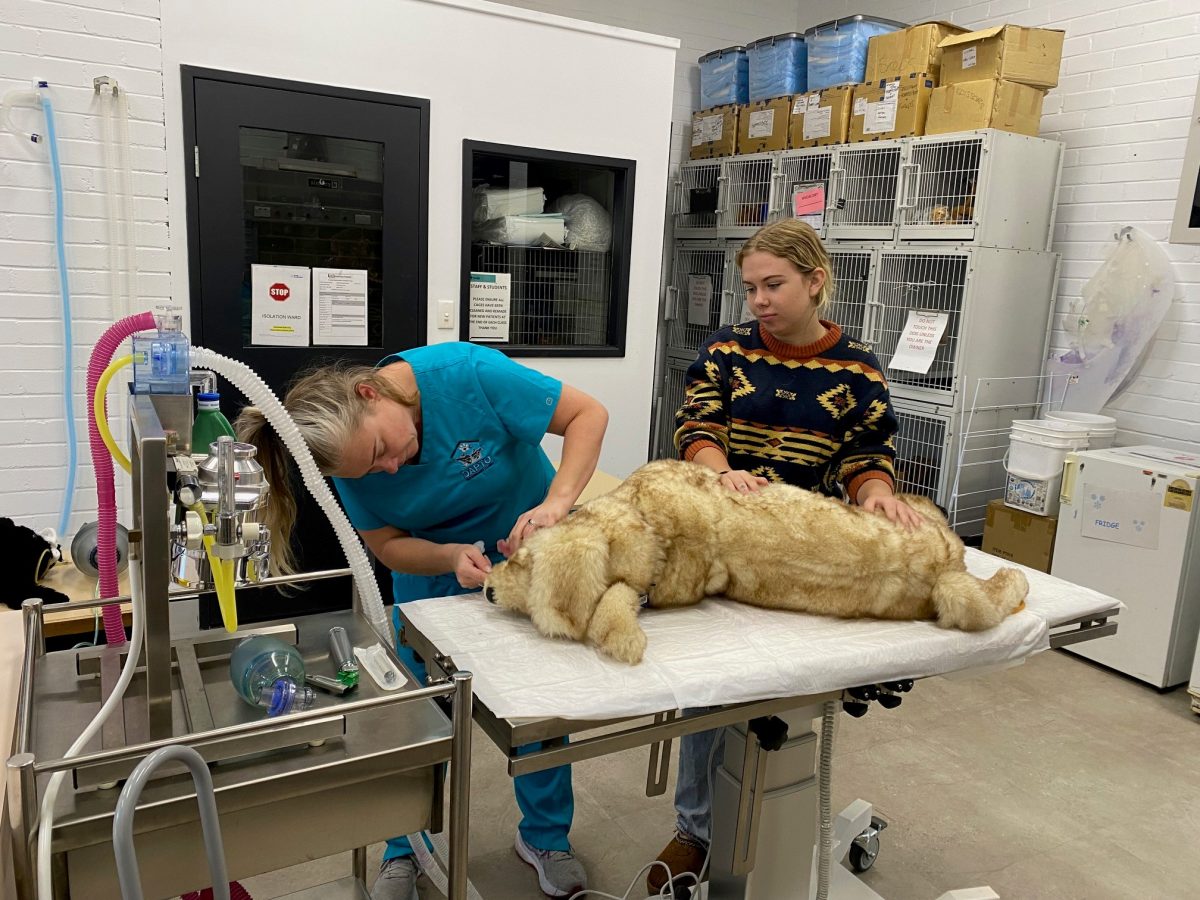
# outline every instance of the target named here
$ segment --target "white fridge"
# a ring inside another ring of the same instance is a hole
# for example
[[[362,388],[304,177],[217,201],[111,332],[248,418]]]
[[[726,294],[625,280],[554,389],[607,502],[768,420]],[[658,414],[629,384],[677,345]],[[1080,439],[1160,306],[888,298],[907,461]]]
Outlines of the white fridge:
[[[1070,651],[1163,689],[1189,682],[1200,628],[1200,498],[1196,498],[1200,475],[1200,456],[1151,445],[1078,452],[1067,456],[1051,574],[1119,598],[1127,606],[1117,618],[1117,634],[1070,647]]]

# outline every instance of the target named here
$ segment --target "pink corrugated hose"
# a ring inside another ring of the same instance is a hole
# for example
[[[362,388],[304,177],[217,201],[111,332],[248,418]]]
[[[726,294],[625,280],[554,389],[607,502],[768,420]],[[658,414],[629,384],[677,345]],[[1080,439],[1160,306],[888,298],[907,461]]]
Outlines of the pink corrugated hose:
[[[99,433],[92,402],[98,381],[124,340],[136,332],[157,329],[153,313],[145,312],[119,320],[109,327],[94,347],[89,360],[87,375],[87,399],[89,440],[97,487],[98,511],[98,532],[97,565],[100,576],[100,598],[105,599],[119,596],[116,551],[116,527],[117,521],[114,471],[112,458]],[[119,604],[115,603],[103,606],[103,617],[106,640],[109,645],[118,646],[125,645],[126,639]]]

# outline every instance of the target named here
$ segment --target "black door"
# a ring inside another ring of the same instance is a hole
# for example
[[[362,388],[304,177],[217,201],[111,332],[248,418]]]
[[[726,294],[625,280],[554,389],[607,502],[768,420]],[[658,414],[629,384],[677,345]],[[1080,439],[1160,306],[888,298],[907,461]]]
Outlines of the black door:
[[[428,137],[429,101],[183,67],[184,127],[188,169],[188,239],[192,342],[247,363],[282,397],[292,376],[314,365],[340,357],[373,364],[386,354],[425,343]],[[359,325],[343,343],[302,346],[265,346],[254,338],[251,319],[254,265],[350,270],[366,276],[365,336],[361,303],[352,307]],[[292,479],[300,506],[293,544],[302,570],[339,567],[346,563],[334,535],[317,506],[308,499],[298,478]],[[346,606],[350,596],[346,585],[327,582],[285,599],[288,612]],[[243,621],[258,621],[283,613],[277,600],[248,594],[239,607]],[[225,384],[221,407],[232,421],[244,400]]]

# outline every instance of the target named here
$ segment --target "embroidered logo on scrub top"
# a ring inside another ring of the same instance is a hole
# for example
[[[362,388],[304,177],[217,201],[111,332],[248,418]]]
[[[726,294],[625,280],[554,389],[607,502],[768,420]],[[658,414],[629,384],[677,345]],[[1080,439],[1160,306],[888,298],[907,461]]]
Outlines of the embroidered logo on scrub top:
[[[480,442],[476,440],[467,440],[458,442],[451,456],[463,466],[462,472],[464,477],[468,480],[483,472],[493,464],[493,458],[489,455],[485,455]]]

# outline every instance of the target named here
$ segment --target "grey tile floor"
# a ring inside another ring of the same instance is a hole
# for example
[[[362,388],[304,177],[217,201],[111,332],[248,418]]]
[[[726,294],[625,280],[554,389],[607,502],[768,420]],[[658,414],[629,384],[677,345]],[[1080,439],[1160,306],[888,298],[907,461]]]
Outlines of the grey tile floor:
[[[840,716],[833,786],[836,810],[858,797],[870,800],[888,822],[879,859],[864,879],[888,900],[932,900],[947,890],[988,884],[1006,900],[1183,900],[1200,897],[1200,717],[1191,713],[1186,688],[1165,694],[1061,652],[1049,652],[1013,669],[962,679],[927,679],[893,712],[876,707],[861,720]],[[673,818],[670,797],[645,798],[646,751],[642,749],[575,766],[576,814],[572,840],[589,869],[592,886],[620,896],[638,869],[654,857],[670,835]],[[511,847],[518,816],[502,756],[477,729],[474,754],[470,876],[486,900],[526,900],[541,897],[530,869],[518,860]],[[257,900],[265,900],[340,877],[350,871],[347,853],[244,881]],[[372,875],[383,850],[380,844],[370,849]]]

